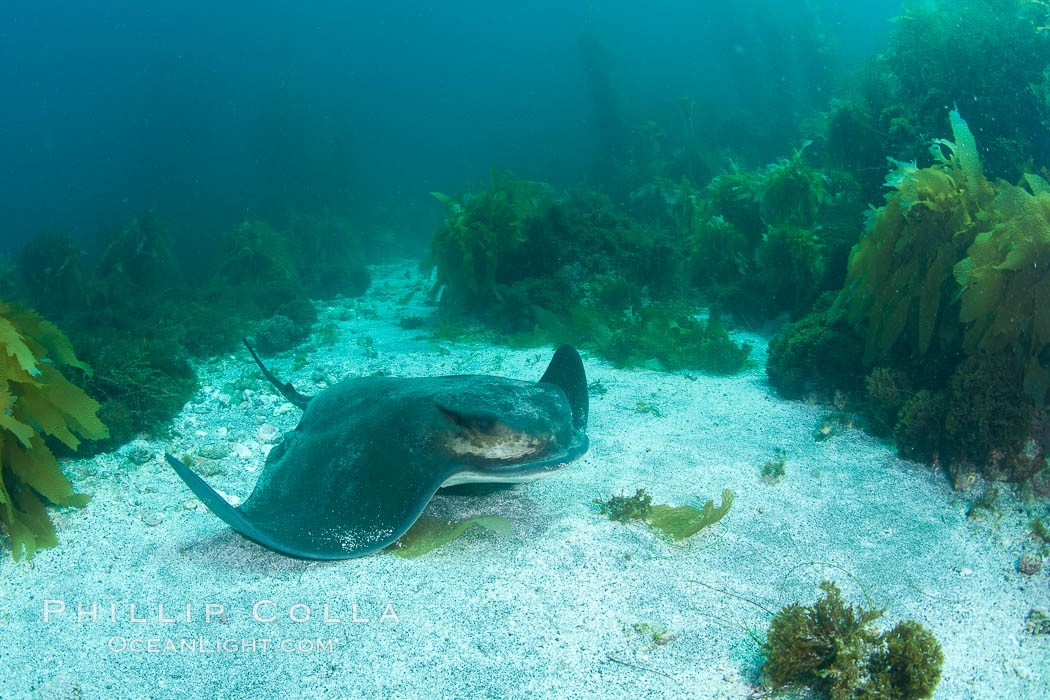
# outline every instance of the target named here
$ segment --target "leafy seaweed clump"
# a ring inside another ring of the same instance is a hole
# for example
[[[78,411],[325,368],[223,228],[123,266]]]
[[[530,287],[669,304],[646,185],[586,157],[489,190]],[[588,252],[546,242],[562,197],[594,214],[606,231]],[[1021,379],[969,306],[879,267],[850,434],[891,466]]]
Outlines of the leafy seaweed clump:
[[[132,294],[153,295],[173,285],[176,268],[173,248],[174,238],[165,221],[154,210],[136,218],[115,235],[110,237],[100,257],[96,274],[102,282],[96,289],[105,292],[107,297],[117,296],[125,298]]]
[[[556,197],[550,185],[522,180],[509,173],[499,177],[494,172],[488,189],[472,196],[440,197],[446,204],[446,221],[434,235],[424,270],[437,269],[431,296],[439,299],[442,323],[459,323],[465,316],[483,323],[507,343],[523,346],[569,343],[591,350],[619,365],[666,370],[691,369],[723,374],[733,373],[744,367],[751,348],[733,341],[721,323],[700,321],[684,287],[684,265],[680,242],[661,230],[643,225],[617,211],[607,197],[583,190]]]
[[[371,284],[371,277],[364,263],[365,259],[379,252],[372,249],[371,241],[354,230],[348,221],[326,209],[315,213],[297,213],[290,217],[285,234],[305,293],[315,299],[333,299],[339,295],[354,297],[364,294]]]
[[[77,242],[68,234],[56,232],[39,234],[24,245],[18,256],[13,277],[17,276],[18,286],[24,290],[34,290],[33,300],[36,308],[49,315],[64,314],[70,309],[80,309],[84,302],[85,283],[88,278],[83,262],[84,254]]]
[[[109,428],[109,436],[88,446],[91,453],[116,448],[134,438],[136,434],[163,435],[174,416],[194,394],[198,386],[197,376],[186,353],[178,344],[164,340],[164,324],[158,324],[149,337],[137,336],[133,332],[99,326],[92,332],[87,328],[74,330],[71,335],[80,353],[95,371],[82,379],[85,391],[101,404],[99,415]]]
[[[278,314],[265,321],[258,326],[255,333],[255,345],[261,354],[270,355],[290,350],[300,343],[305,336],[303,329],[286,316]]]
[[[803,154],[809,141],[789,157],[782,159],[768,167],[762,183],[759,201],[762,220],[770,227],[788,227],[811,228],[816,225],[821,207],[827,196],[824,177],[804,161]]]
[[[765,227],[760,216],[756,192],[757,178],[736,168],[715,178],[705,191],[696,190],[687,179],[679,184],[671,219],[686,241],[690,281],[700,289],[714,295],[719,288],[734,284],[753,271],[755,251],[761,242]]]
[[[699,192],[684,180],[674,193],[674,222],[686,242],[690,278],[708,298],[715,300],[715,309],[728,312],[741,319],[759,321],[785,312],[796,318],[805,313],[830,280],[837,280],[837,274],[828,274],[829,250],[841,258],[842,225],[826,226],[830,193],[827,177],[806,162],[803,148],[761,170],[748,172],[735,167],[713,180],[704,192]],[[831,248],[824,241],[825,230],[835,232]]]
[[[593,499],[593,503],[599,506],[600,514],[608,516],[610,520],[625,523],[632,520],[644,520],[648,518],[652,508],[652,497],[643,489],[638,489],[633,496],[612,496],[609,500]]]
[[[501,516],[490,516],[451,520],[452,521],[425,515],[420,517],[404,535],[388,549],[391,553],[401,558],[414,559],[437,549],[457,539],[474,527],[480,527],[510,537],[512,532],[510,522]]]
[[[905,456],[917,459],[929,460],[937,456],[944,445],[944,420],[948,410],[948,401],[944,393],[924,389],[915,393],[901,406],[896,414],[893,435],[896,440],[899,451]]]
[[[785,475],[785,451],[781,448],[776,448],[774,458],[766,461],[760,469],[760,476],[763,482],[769,485],[774,485],[780,481]]]
[[[729,336],[727,329],[716,319],[701,321],[691,316],[674,314],[670,309],[650,307],[641,310],[638,318],[610,336],[607,341],[598,341],[598,349],[618,367],[645,367],[665,370],[696,369],[715,374],[733,374],[745,368],[752,347],[748,344],[736,344]]]
[[[553,192],[549,185],[525,180],[508,173],[501,176],[494,168],[490,175],[490,188],[472,196],[449,197],[439,193],[433,193],[446,207],[445,223],[433,236],[430,253],[421,266],[426,270],[437,269],[437,278],[431,292],[432,299],[442,294],[443,303],[474,311],[492,303],[505,259],[515,253],[526,241],[525,227],[531,217],[542,213],[554,203]]]
[[[209,286],[214,298],[229,308],[236,309],[237,317],[260,321],[279,313],[295,320],[294,313],[287,313],[286,305],[300,301],[308,303],[299,273],[294,263],[291,245],[287,237],[262,220],[247,220],[230,230],[223,239],[218,270]],[[316,319],[315,313],[308,323]]]
[[[826,298],[822,302],[818,302],[811,313],[788,327],[770,341],[765,371],[771,384],[783,397],[797,399],[812,391],[829,400],[836,389],[856,390],[863,380],[861,359],[864,343],[847,324],[829,323],[827,316],[828,302]]]
[[[96,416],[100,405],[65,378],[58,368],[65,365],[88,373],[88,367],[78,360],[68,339],[52,324],[33,312],[17,309],[0,301],[0,521],[11,539],[13,559],[31,558],[37,550],[57,544],[54,529],[45,508],[45,502],[68,507],[83,507],[89,496],[74,493],[71,483],[62,473],[47,443],[49,437],[74,451],[83,439],[96,440],[108,437],[107,427]]]
[[[754,248],[738,230],[720,214],[715,214],[687,225],[686,230],[691,281],[700,289],[714,292],[721,287],[736,283],[751,271],[754,265]]]
[[[798,318],[810,308],[820,290],[820,285],[825,273],[825,260],[822,246],[816,230],[792,225],[770,226],[756,254],[759,270],[760,282],[755,292],[761,295],[769,310],[776,313],[787,312],[794,318]]]
[[[776,689],[794,685],[808,686],[834,700],[850,700],[856,698],[900,699],[929,698],[940,680],[943,652],[933,635],[916,621],[903,621],[887,632],[877,633],[871,624],[882,616],[883,611],[847,605],[834,582],[824,581],[820,587],[824,593],[812,607],[793,603],[781,609],[770,624],[765,645],[766,659],[763,669],[766,683]]]

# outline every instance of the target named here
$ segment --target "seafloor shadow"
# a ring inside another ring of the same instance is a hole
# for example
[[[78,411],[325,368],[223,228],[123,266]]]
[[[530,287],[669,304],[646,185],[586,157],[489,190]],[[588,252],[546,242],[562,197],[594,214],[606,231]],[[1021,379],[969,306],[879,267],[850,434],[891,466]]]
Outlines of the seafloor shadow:
[[[509,483],[476,483],[474,484],[462,484],[443,488],[438,491],[439,494],[444,496],[459,497],[465,496],[472,497],[486,496],[511,490],[519,484]]]
[[[323,560],[300,559],[277,553],[243,537],[230,528],[221,528],[178,543],[179,561],[213,568],[217,566],[229,569],[282,578],[298,577],[306,568],[321,566],[337,566],[355,559]],[[513,523],[516,538],[536,538],[551,525],[539,518],[535,501],[520,489],[520,484],[477,483],[459,485],[440,489],[425,509],[424,514],[451,519],[489,515],[500,515]],[[386,556],[385,552],[378,552],[369,556]]]

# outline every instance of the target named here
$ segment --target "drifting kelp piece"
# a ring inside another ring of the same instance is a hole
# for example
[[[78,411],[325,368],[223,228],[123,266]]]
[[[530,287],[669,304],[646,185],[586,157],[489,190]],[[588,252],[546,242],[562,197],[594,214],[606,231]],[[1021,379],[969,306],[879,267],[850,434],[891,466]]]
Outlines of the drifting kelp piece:
[[[109,432],[96,415],[99,405],[60,373],[55,364],[64,364],[87,369],[76,357],[69,342],[57,328],[32,312],[22,311],[0,302],[0,489],[0,519],[12,540],[12,555],[17,561],[23,554],[30,559],[38,549],[56,545],[55,532],[40,496],[57,505],[81,507],[89,501],[86,495],[74,493],[71,483],[62,473],[54,456],[45,443],[44,435],[50,435],[75,450],[82,439],[103,439]]]
[[[715,507],[713,500],[708,500],[701,510],[692,506],[673,506],[661,504],[652,504],[652,499],[644,489],[638,489],[633,497],[615,496],[606,501],[595,498],[592,502],[600,506],[600,512],[611,520],[626,523],[637,520],[645,523],[650,529],[679,541],[695,535],[701,530],[721,520],[729,512],[735,494],[729,489],[723,490],[721,506]]]
[[[649,527],[678,541],[688,538],[722,519],[729,512],[735,495],[731,490],[725,489],[722,494],[722,503],[716,508],[713,501],[708,499],[701,510],[691,506],[682,506],[656,505],[652,507],[647,522]]]
[[[400,558],[413,559],[435,550],[457,539],[474,527],[480,527],[500,534],[506,537],[511,537],[511,522],[500,516],[489,516],[452,520],[447,520],[430,516],[421,516],[401,538],[390,547],[389,551]]]

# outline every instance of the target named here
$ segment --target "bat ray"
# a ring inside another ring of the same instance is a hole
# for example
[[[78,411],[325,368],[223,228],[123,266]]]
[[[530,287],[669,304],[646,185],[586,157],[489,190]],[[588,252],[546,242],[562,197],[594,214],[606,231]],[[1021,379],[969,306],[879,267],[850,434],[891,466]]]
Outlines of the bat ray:
[[[344,559],[372,553],[389,546],[408,530],[440,487],[473,482],[521,482],[548,475],[584,454],[587,449],[588,388],[582,361],[574,347],[562,345],[537,383],[486,375],[467,375],[411,378],[369,377],[347,379],[310,397],[298,393],[290,383],[280,382],[248,347],[265,376],[287,400],[305,411],[298,426],[272,449],[251,495],[240,507],[233,507],[187,466],[169,454],[166,459],[204,505],[243,536],[280,553],[306,559]]]

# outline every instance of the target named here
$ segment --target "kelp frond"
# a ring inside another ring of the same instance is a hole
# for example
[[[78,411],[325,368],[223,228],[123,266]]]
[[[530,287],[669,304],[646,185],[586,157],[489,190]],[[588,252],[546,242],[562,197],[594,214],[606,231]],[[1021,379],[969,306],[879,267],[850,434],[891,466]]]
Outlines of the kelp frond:
[[[63,365],[88,370],[77,358],[67,338],[52,324],[34,313],[0,302],[0,471],[0,520],[12,541],[12,554],[15,560],[32,557],[38,549],[56,544],[54,529],[45,508],[45,501],[62,506],[83,507],[89,497],[74,492],[72,485],[62,473],[44,438],[48,435],[75,450],[82,439],[103,439],[109,432],[97,416],[98,404],[65,378],[57,367]]]

